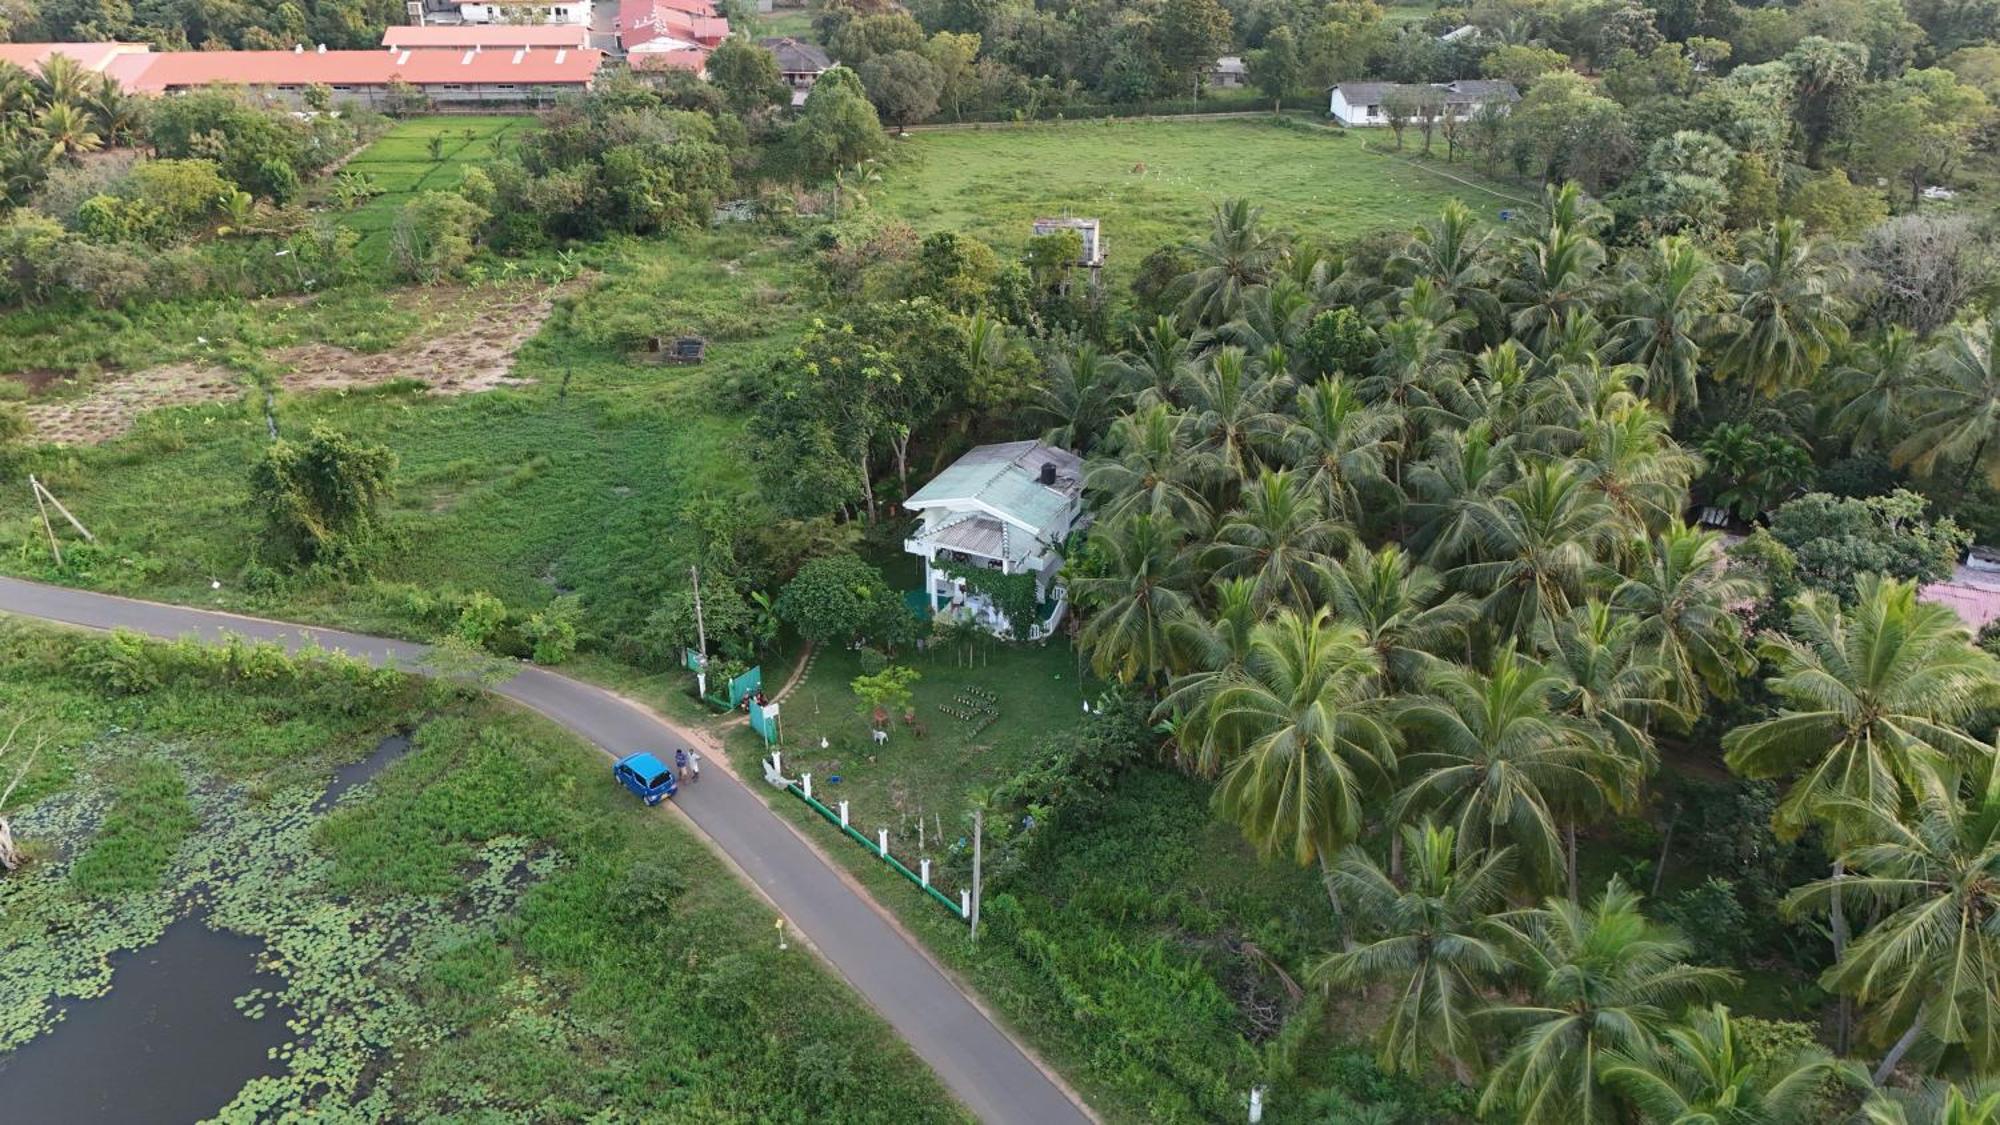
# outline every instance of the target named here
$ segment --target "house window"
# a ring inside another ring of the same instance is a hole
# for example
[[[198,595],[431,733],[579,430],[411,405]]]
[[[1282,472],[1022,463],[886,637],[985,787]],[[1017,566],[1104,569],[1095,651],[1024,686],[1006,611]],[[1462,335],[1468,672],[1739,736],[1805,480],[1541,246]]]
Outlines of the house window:
[[[1370,105],[1366,107],[1366,116],[1373,117],[1380,115],[1380,105]]]

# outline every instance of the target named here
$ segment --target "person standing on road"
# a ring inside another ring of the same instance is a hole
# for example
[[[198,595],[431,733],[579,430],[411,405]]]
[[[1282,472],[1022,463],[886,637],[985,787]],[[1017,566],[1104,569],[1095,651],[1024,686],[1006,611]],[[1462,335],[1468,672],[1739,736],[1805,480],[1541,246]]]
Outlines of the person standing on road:
[[[690,747],[686,752],[688,764],[689,779],[691,783],[698,783],[700,778],[700,758],[698,752]]]
[[[688,779],[690,753],[687,748],[676,749],[674,757],[677,780],[684,785]]]

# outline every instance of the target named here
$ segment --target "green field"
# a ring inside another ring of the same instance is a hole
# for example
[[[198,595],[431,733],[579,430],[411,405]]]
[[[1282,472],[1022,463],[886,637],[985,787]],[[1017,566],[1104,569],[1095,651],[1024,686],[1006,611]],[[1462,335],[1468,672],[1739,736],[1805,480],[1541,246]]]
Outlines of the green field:
[[[1398,3],[1385,5],[1383,18],[1385,23],[1392,27],[1422,22],[1438,11],[1436,3]]]
[[[756,34],[760,37],[787,37],[806,42],[815,40],[810,10],[800,6],[757,15]]]
[[[400,208],[414,195],[425,190],[453,190],[462,180],[464,167],[493,158],[503,148],[508,135],[535,122],[533,116],[464,116],[421,118],[404,121],[345,164],[345,170],[364,176],[380,193],[342,217],[343,224],[364,234],[360,252],[367,261],[379,263],[387,256],[388,233]],[[430,141],[442,137],[443,144],[436,160],[431,156]]]
[[[1143,256],[1165,243],[1184,241],[1204,231],[1211,206],[1227,197],[1248,196],[1279,226],[1324,239],[1343,238],[1386,227],[1407,227],[1429,218],[1454,195],[1491,215],[1502,202],[1395,159],[1366,150],[1359,136],[1300,124],[1281,125],[1255,119],[1199,122],[1115,122],[924,132],[898,143],[902,159],[886,173],[876,204],[924,232],[942,228],[970,232],[1007,251],[1021,248],[1035,216],[1073,215],[1103,218],[1110,279],[1122,285]],[[1465,168],[1454,173],[1476,181],[1476,174]]]

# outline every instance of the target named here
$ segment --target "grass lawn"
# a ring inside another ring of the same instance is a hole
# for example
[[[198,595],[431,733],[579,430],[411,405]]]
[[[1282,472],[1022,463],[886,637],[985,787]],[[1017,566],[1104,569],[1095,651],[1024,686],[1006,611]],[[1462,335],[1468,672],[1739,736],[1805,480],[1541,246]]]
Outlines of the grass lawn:
[[[1252,120],[1200,122],[1094,122],[912,134],[896,146],[906,159],[887,171],[876,204],[924,232],[945,228],[972,233],[1011,253],[1024,246],[1034,217],[1065,214],[1101,217],[1110,254],[1106,281],[1121,289],[1144,256],[1161,245],[1201,236],[1212,205],[1230,196],[1246,196],[1262,207],[1269,222],[1329,241],[1385,227],[1408,227],[1433,216],[1447,199],[1458,196],[1489,217],[1497,214],[1501,201],[1366,149],[1361,136],[1336,130]],[[1477,174],[1467,169],[1456,173],[1476,182]]]
[[[340,220],[364,236],[359,252],[371,264],[386,262],[389,232],[399,209],[416,194],[426,190],[451,190],[462,180],[464,167],[493,158],[504,146],[508,135],[535,122],[531,115],[420,117],[402,122],[348,162],[344,169],[366,177],[379,192]],[[432,157],[432,140],[438,141],[438,155]]]
[[[917,843],[916,818],[921,811],[928,824],[941,815],[952,839],[959,834],[955,823],[971,790],[991,785],[1022,770],[1048,736],[1071,729],[1080,721],[1083,697],[1074,652],[1064,640],[1045,645],[991,646],[966,666],[957,652],[937,649],[901,661],[921,672],[914,691],[918,719],[928,730],[920,740],[897,717],[891,721],[889,743],[878,749],[869,738],[870,722],[848,685],[862,671],[857,653],[846,648],[816,652],[809,675],[781,705],[787,774],[812,771],[817,795],[830,802],[848,799],[854,823],[870,834],[880,827],[890,828],[893,842]],[[974,733],[970,724],[946,714],[941,707],[967,713],[984,703],[967,695],[969,688],[993,693],[1000,718]],[[824,751],[818,746],[823,736],[831,744]]]
[[[756,21],[756,36],[761,37],[787,37],[803,42],[815,42],[810,9],[801,7],[784,9],[758,14]]]
[[[391,674],[293,662],[265,653],[227,668],[212,652],[0,622],[0,696],[57,736],[10,812],[35,862],[0,885],[0,1056],[44,1034],[64,1034],[53,1006],[106,988],[108,952],[146,948],[197,898],[208,906],[209,925],[262,939],[285,981],[242,1006],[300,1013],[271,1077],[245,1086],[227,1119],[469,1120],[770,1120],[960,1121],[963,1117],[924,1067],[857,998],[800,949],[782,953],[769,942],[770,912],[673,814],[643,808],[610,783],[601,753],[525,712]],[[389,732],[414,727],[415,749],[324,813],[312,807],[335,765],[358,760]],[[123,814],[140,797],[175,808],[166,829]]]
[[[1392,27],[1421,22],[1437,12],[1437,4],[1419,2],[1417,3],[1397,3],[1384,5],[1384,23]]]

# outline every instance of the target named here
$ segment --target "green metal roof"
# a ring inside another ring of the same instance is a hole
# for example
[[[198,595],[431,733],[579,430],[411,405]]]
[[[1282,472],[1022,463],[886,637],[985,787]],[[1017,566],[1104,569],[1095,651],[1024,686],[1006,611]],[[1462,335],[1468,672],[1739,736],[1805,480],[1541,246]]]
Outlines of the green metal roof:
[[[1035,532],[1038,537],[1048,541],[1067,529],[1068,519],[1079,497],[1081,461],[1073,453],[1031,440],[978,447],[963,455],[904,502],[913,509],[959,502],[977,502]],[[1054,487],[1040,482],[1041,465],[1053,462],[1058,476]]]

